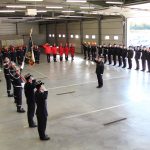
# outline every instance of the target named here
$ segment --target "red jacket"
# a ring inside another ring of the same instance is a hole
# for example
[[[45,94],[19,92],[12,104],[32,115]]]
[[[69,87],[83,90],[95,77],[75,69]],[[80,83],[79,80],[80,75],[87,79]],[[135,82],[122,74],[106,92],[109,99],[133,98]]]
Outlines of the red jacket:
[[[59,55],[62,56],[64,51],[64,48],[61,46],[59,46]]]
[[[57,47],[55,46],[52,47],[52,52],[53,54],[57,54]]]
[[[68,55],[69,51],[69,47],[64,47],[64,51],[65,55]]]
[[[45,44],[43,46],[45,50],[45,54],[51,54],[52,52],[52,50],[50,46],[51,45]]]
[[[71,56],[74,56],[75,51],[75,47],[71,46],[70,49]]]

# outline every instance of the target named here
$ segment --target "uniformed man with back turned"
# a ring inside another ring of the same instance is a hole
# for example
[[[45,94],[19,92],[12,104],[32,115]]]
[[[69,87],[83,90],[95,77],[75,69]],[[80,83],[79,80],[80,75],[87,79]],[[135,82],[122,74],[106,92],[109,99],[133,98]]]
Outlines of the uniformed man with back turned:
[[[33,78],[31,74],[29,73],[25,75],[26,82],[24,87],[24,91],[26,99],[27,105],[27,115],[29,127],[32,128],[37,127],[37,126],[34,121],[33,118],[34,118],[35,110],[35,97],[34,93],[35,85],[36,80],[34,79]]]

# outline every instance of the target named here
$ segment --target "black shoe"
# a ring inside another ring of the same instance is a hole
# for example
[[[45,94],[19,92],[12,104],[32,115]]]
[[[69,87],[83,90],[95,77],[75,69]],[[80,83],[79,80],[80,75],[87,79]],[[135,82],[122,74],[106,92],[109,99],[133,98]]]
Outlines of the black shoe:
[[[25,113],[25,110],[22,108],[16,110],[18,111],[16,112],[21,113]]]
[[[38,126],[34,124],[35,125],[30,125],[29,128],[34,128]]]
[[[137,70],[139,70],[139,68],[134,69]]]
[[[8,97],[13,97],[15,95],[11,94],[8,94]]]
[[[144,72],[145,70],[144,69],[140,70]]]
[[[104,86],[100,85],[102,86],[98,86],[95,88],[102,88]]]
[[[46,136],[45,137],[41,137],[40,140],[50,140],[50,137]]]
[[[130,69],[132,68],[128,68],[126,69]]]
[[[150,71],[146,71],[149,73],[150,73]]]
[[[125,68],[125,66],[121,67],[124,68]]]

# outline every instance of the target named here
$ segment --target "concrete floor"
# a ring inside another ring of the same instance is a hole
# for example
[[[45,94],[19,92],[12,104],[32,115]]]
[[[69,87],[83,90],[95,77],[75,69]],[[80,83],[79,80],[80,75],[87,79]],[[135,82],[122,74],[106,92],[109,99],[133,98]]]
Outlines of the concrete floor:
[[[6,87],[4,77],[0,85],[0,150],[47,150],[149,150],[150,148],[150,90],[150,74],[139,71],[124,69],[117,67],[105,65],[104,82],[104,87],[100,89],[96,89],[97,83],[97,79],[95,73],[95,64],[89,61],[85,61],[79,56],[75,57],[74,62],[68,61],[69,62],[46,63],[46,57],[42,56],[43,62],[33,67],[26,66],[23,72],[23,74],[30,72],[37,78],[40,78],[45,84],[49,91],[48,104],[48,111],[49,113],[47,127],[47,134],[51,137],[51,141],[39,141],[38,133],[36,128],[32,129],[28,127],[26,114],[17,114],[15,106],[13,102],[13,98],[8,98],[5,91]],[[108,125],[104,126],[104,124],[122,118],[127,118],[126,120]],[[26,110],[26,103],[23,95],[23,106]],[[67,92],[73,92],[69,94],[56,95]]]

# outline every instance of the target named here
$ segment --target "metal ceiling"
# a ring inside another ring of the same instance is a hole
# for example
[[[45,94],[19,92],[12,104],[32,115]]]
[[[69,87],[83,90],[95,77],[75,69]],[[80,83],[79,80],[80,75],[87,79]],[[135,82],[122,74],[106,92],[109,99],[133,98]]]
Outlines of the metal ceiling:
[[[123,1],[124,4],[122,5],[106,4],[106,0],[88,0],[88,2],[84,3],[69,3],[65,1],[67,0],[44,0],[41,2],[21,2],[17,0],[0,0],[1,4],[0,5],[0,11],[2,10],[15,10],[15,12],[9,13],[0,13],[0,20],[6,22],[22,22],[26,21],[31,22],[35,22],[59,20],[74,20],[86,18],[91,18],[96,17],[100,15],[124,15],[126,16],[133,15],[133,11],[143,11],[142,9],[138,9],[128,8],[128,6],[137,4],[146,3],[150,2],[149,0],[142,1],[140,0],[121,0],[119,1]],[[26,13],[27,9],[46,10],[47,10],[47,12],[41,13],[37,13],[37,15],[33,16],[26,15]],[[8,5],[24,5],[27,7],[25,8],[9,8],[5,7]],[[61,6],[64,8],[62,9],[49,9],[45,7],[47,6]],[[90,9],[83,10],[79,8],[82,6],[87,7],[94,7],[94,10]],[[71,10],[76,11],[73,13],[63,13],[62,10]],[[145,10],[148,11],[150,10]]]

